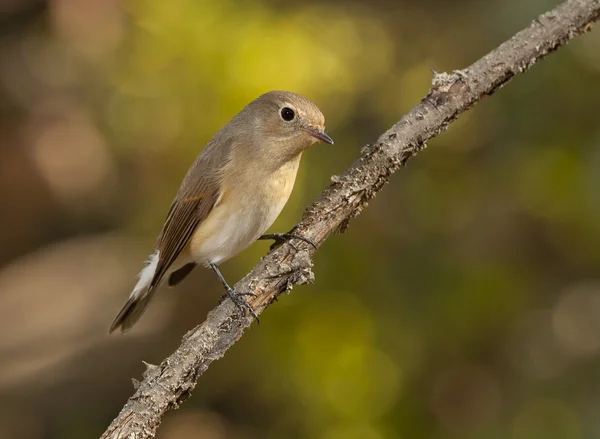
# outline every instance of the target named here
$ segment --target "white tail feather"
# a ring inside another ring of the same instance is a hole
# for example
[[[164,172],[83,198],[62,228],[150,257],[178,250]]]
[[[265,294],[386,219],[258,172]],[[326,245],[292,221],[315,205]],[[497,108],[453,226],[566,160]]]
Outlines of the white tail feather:
[[[157,251],[151,255],[147,261],[146,265],[138,275],[138,279],[139,279],[130,296],[132,298],[136,298],[140,296],[149,286],[153,278],[157,268],[159,257],[159,251]]]
[[[144,312],[153,296],[155,289],[150,289],[150,285],[156,271],[159,259],[159,252],[157,251],[150,256],[144,269],[140,272],[138,281],[129,298],[113,322],[109,330],[109,334],[115,330],[120,327],[122,332],[126,332],[137,322]]]

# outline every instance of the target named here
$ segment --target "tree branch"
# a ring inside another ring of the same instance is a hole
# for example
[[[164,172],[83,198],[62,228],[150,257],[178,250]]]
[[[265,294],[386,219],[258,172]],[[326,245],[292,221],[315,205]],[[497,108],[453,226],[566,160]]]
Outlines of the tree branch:
[[[570,0],[538,18],[528,27],[464,70],[450,74],[434,72],[433,85],[427,96],[397,123],[380,137],[375,144],[364,147],[360,157],[340,176],[332,178],[333,182],[314,203],[307,208],[301,220],[294,228],[294,232],[310,239],[319,247],[332,233],[344,231],[350,219],[357,215],[383,186],[389,177],[425,146],[427,141],[444,131],[450,123],[484,97],[493,94],[518,74],[527,70],[539,60],[566,43],[576,35],[586,32],[600,16],[600,0]],[[251,324],[252,318],[241,313],[228,298],[210,312],[205,322],[185,335],[179,348],[158,366],[148,366],[136,391],[101,438],[152,438],[163,416],[168,410],[174,409],[189,396],[198,378],[214,360],[221,358]],[[236,290],[256,293],[250,304],[260,313],[280,294],[291,289],[293,285],[312,282],[312,258],[316,250],[302,241],[294,240],[298,253],[285,244],[271,252],[247,275],[235,285]]]

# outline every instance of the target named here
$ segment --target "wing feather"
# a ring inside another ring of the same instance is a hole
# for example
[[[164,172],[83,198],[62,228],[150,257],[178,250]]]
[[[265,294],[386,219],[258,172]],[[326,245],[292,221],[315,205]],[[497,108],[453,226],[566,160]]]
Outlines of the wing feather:
[[[228,163],[231,141],[222,138],[219,143],[215,137],[204,149],[198,157],[188,172],[171,206],[164,225],[156,242],[156,249],[159,253],[159,259],[156,271],[150,284],[150,290],[158,287],[170,267],[188,244],[199,224],[209,215],[221,194],[221,180],[222,169]]]

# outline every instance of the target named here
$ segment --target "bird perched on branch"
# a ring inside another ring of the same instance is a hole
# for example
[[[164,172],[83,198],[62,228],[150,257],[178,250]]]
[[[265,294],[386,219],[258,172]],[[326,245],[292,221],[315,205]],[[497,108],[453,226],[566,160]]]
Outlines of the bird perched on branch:
[[[226,282],[217,266],[240,252],[258,239],[305,239],[297,235],[281,234],[263,235],[277,217],[288,200],[293,187],[302,153],[317,141],[333,144],[333,140],[326,134],[324,116],[316,105],[298,94],[281,91],[272,91],[262,95],[247,105],[208,142],[187,173],[172,203],[165,222],[156,242],[155,250],[139,275],[139,279],[129,298],[111,325],[109,333],[119,328],[124,332],[129,330],[141,317],[162,281],[167,277],[169,285],[175,285],[182,280],[199,264],[212,268],[225,288],[227,295],[238,305],[257,317],[244,297],[253,294],[234,291]]]

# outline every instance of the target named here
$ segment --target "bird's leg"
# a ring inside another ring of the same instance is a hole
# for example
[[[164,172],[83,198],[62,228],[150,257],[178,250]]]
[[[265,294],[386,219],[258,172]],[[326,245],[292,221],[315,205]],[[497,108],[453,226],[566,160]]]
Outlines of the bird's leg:
[[[253,293],[239,293],[229,286],[222,274],[218,268],[215,264],[209,261],[208,264],[210,267],[216,274],[226,291],[226,295],[242,310],[246,310],[259,322],[258,316],[257,315],[251,306],[243,296],[257,296]]]
[[[317,247],[315,243],[309,239],[299,235],[292,233],[274,233],[270,234],[265,234],[259,237],[258,240],[272,240],[276,241],[270,247],[271,250],[276,247],[286,242],[296,251],[298,250],[289,240],[293,239],[297,239],[307,243],[317,250]]]

